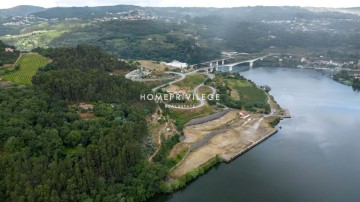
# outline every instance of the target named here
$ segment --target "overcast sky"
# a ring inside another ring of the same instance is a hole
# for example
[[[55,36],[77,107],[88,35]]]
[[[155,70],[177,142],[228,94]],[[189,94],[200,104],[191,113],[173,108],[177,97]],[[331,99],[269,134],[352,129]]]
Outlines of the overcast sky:
[[[266,6],[299,6],[322,7],[360,7],[360,0],[326,0],[322,1],[318,0],[30,0],[0,0],[0,8],[8,8],[13,7],[19,5],[33,5],[45,7],[67,6],[92,6],[113,5],[126,4],[130,5],[151,6],[170,7],[168,6],[193,7],[228,7],[251,6],[263,5]]]

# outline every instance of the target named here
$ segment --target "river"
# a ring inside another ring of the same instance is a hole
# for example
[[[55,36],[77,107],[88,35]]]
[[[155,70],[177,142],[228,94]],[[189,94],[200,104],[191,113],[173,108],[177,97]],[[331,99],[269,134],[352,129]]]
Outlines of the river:
[[[350,88],[334,81],[322,73],[311,70],[283,68],[256,68],[240,73],[245,77],[252,80],[259,85],[268,84],[272,89],[271,93],[280,105],[290,110],[292,118],[282,121],[279,125],[282,129],[276,134],[229,164],[222,163],[174,194],[157,197],[154,201],[170,201],[174,202],[191,201],[280,201],[360,201],[360,93],[356,93]]]

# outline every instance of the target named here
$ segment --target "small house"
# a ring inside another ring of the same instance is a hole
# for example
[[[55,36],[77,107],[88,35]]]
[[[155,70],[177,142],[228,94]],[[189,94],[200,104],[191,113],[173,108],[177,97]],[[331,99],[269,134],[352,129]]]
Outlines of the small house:
[[[242,119],[246,119],[250,117],[250,114],[248,112],[244,111],[240,111],[239,114],[240,115]]]
[[[152,116],[152,121],[154,122],[158,120],[159,116],[158,117],[158,113],[154,112],[156,113],[152,114],[151,118]]]
[[[6,47],[5,50],[7,52],[13,52],[15,50],[12,48]]]
[[[187,91],[185,90],[181,90],[177,91],[177,94],[184,95],[188,94],[187,93]]]
[[[79,109],[82,110],[92,110],[94,106],[95,105],[90,104],[82,103],[79,104]]]

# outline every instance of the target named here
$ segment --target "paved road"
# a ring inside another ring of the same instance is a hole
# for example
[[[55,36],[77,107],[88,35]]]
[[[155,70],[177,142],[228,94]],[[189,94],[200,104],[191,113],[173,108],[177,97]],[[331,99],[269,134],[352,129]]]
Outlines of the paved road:
[[[186,78],[186,74],[181,73],[177,72],[171,72],[169,71],[164,73],[169,74],[175,74],[180,76],[181,78],[178,79],[167,83],[156,87],[151,90],[154,92],[160,88],[161,88],[167,85],[171,85],[172,84],[180,81]]]
[[[180,76],[180,78],[176,80],[163,84],[152,89],[153,92],[167,85],[171,85],[180,81],[186,78],[187,74],[188,75],[194,74],[201,70],[209,68],[207,67],[205,68],[201,68],[185,74],[184,73],[167,71],[166,74],[175,74],[179,76]],[[194,88],[192,92],[200,102],[198,105],[190,107],[178,107],[170,105],[166,105],[170,108],[185,109],[194,109],[202,107],[205,105],[205,101],[201,99],[201,98],[198,94],[198,89],[202,86],[204,86],[204,83],[202,83]],[[216,89],[210,86],[207,86],[211,88],[212,92],[213,93],[211,93],[214,97],[216,93]]]
[[[162,81],[171,80],[177,77],[165,77],[167,78],[163,78],[151,79],[132,79],[132,81],[139,81],[143,82],[150,81]]]
[[[197,108],[203,107],[205,105],[205,101],[202,99],[201,98],[198,93],[199,88],[203,86],[205,86],[203,82],[202,84],[201,84],[197,86],[193,89],[193,94],[195,94],[197,98],[200,102],[198,105],[193,107],[192,109]],[[214,96],[215,96],[216,92],[216,89],[210,86],[207,87],[211,88],[212,92],[211,95]]]
[[[273,108],[270,103],[271,99],[268,93],[266,93],[268,98],[267,102],[270,106],[271,107],[271,111],[270,114],[266,114],[268,115],[264,114],[263,117],[269,117],[274,115],[276,111],[277,110]]]
[[[201,83],[193,89],[192,93],[196,96],[197,100],[199,100],[200,103],[198,105],[190,107],[178,107],[170,105],[166,105],[170,108],[181,109],[195,109],[203,107],[205,105],[205,101],[199,96],[198,91],[200,87],[205,86],[204,83]],[[214,96],[215,96],[216,92],[216,89],[210,86],[208,86],[212,91],[211,95]],[[200,69],[193,71],[186,74],[185,75],[193,74],[200,70]]]

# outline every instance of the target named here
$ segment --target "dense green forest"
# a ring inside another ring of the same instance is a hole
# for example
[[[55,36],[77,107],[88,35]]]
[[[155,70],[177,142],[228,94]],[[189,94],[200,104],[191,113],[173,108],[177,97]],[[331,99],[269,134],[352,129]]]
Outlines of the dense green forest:
[[[143,201],[159,192],[167,173],[167,168],[156,161],[150,164],[147,159],[152,146],[148,144],[149,136],[145,115],[155,110],[155,103],[139,101],[139,93],[151,92],[145,85],[128,80],[121,76],[110,75],[107,71],[107,67],[97,66],[97,61],[103,61],[108,59],[109,55],[101,55],[97,57],[89,53],[84,53],[84,57],[89,59],[88,64],[80,57],[69,57],[66,62],[76,64],[78,68],[61,67],[57,60],[63,57],[54,58],[52,67],[39,72],[33,79],[33,86],[0,90],[0,201]],[[80,101],[94,104],[93,118],[89,120],[82,119],[79,114],[77,105]],[[51,49],[38,51],[45,55],[50,56],[55,52],[61,53],[64,49]],[[72,53],[77,52],[75,48],[66,50]]]
[[[5,48],[10,48],[15,49],[15,47],[11,46],[10,46],[6,44],[2,41],[0,39],[0,66],[1,66],[5,64],[11,64],[15,63],[15,62],[18,58],[20,54],[20,52],[16,50],[13,50],[13,52],[9,51],[5,51]]]
[[[82,44],[72,48],[65,47],[63,48],[50,48],[46,49],[42,48],[37,48],[32,51],[37,52],[44,56],[52,59],[52,62],[41,70],[44,71],[68,68],[73,69],[88,70],[95,69],[108,71],[119,70],[129,70],[133,67],[125,62],[119,60],[115,57],[109,54],[102,50],[97,46],[92,46]]]
[[[77,29],[72,32],[66,33],[52,41],[50,45],[58,47],[67,46],[82,43],[92,44],[100,46],[109,52],[121,58],[128,59],[148,59],[169,61],[178,60],[190,63],[198,63],[202,61],[206,61],[220,56],[220,50],[212,46],[202,46],[192,37],[185,37],[179,32],[188,28],[178,24],[152,20],[140,20],[136,21],[113,21],[93,24],[84,28]]]

